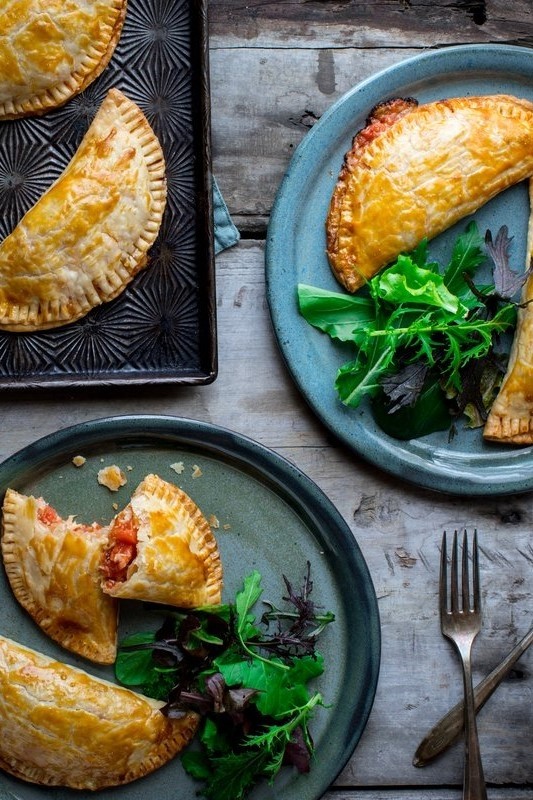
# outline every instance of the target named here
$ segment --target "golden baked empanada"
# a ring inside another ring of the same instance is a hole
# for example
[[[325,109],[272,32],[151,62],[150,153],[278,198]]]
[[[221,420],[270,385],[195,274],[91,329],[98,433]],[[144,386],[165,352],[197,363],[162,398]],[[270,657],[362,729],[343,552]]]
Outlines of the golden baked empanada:
[[[352,149],[347,153],[331,201],[326,223],[327,253],[334,275],[350,291],[355,291],[401,252],[410,251],[424,238],[432,238],[477,209],[501,191],[533,174],[533,104],[510,95],[455,98],[421,105],[412,100],[396,100],[377,107],[370,116],[367,126],[355,137]]]
[[[164,704],[90,675],[81,670],[51,659],[0,635],[0,767],[18,778],[35,783],[53,786],[57,785],[83,790],[95,790],[127,783],[155,770],[175,756],[193,737],[197,727],[198,716],[190,712],[178,719],[169,719],[159,711]]]
[[[484,439],[522,445],[533,444],[533,277],[530,276],[525,283],[522,294],[522,301],[525,305],[519,309],[517,324],[506,372],[497,396],[493,403],[483,430]],[[528,230],[526,264],[527,269],[531,266],[533,257],[533,180],[529,180],[530,216]]]
[[[126,0],[22,0],[3,0],[0,15],[0,118],[12,118],[43,113],[50,109],[61,105],[88,86],[103,70],[109,62],[120,36],[126,11]]]
[[[50,637],[67,649],[99,663],[114,663],[116,656],[117,622],[117,602],[101,591],[99,567],[107,536],[106,530],[95,525],[89,526],[76,523],[72,517],[64,520],[41,498],[23,495],[8,488],[3,505],[3,524],[2,551],[6,573],[14,595],[35,621]]]
[[[129,504],[116,516],[110,527],[108,544],[102,561],[103,589],[114,597],[135,599],[189,607],[221,603],[222,569],[217,543],[209,524],[194,501],[184,491],[154,475],[148,475],[136,489]]]
[[[166,200],[165,162],[159,142],[139,108],[119,91],[113,88],[108,94],[69,165],[58,179],[26,214],[10,235],[0,244],[0,328],[12,331],[31,331],[55,327],[78,319],[92,308],[117,296],[147,261],[147,252],[158,235]]]

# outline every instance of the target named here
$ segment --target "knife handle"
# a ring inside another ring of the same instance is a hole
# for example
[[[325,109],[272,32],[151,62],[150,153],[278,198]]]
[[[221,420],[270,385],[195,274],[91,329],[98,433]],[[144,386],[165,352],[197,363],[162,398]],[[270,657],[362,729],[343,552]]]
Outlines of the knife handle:
[[[462,731],[464,722],[464,706],[462,700],[443,717],[436,724],[424,738],[418,747],[413,760],[413,765],[417,767],[423,767],[446,749]],[[474,704],[477,712],[483,706],[516,662],[533,642],[533,627],[524,637],[510,652],[503,661],[474,688]]]

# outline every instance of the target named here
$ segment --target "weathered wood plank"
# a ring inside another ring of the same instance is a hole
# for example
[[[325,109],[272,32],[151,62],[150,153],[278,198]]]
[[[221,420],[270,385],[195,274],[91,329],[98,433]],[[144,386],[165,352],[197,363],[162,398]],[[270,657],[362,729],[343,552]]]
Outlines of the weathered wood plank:
[[[439,0],[429,3],[424,0],[321,0],[296,0],[292,2],[264,2],[245,4],[235,0],[211,0],[209,13],[211,34],[214,47],[222,40],[226,46],[254,48],[259,47],[289,46],[293,48],[313,46],[324,47],[351,47],[362,48],[407,46],[428,47],[452,44],[497,41],[511,41],[533,44],[533,21],[531,17],[531,6],[528,0]]]

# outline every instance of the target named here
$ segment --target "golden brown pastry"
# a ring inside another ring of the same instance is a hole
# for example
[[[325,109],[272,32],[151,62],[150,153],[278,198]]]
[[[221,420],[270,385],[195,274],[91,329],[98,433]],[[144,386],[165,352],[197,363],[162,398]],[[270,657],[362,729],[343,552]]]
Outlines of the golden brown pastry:
[[[0,328],[12,331],[31,331],[55,327],[78,319],[92,308],[117,296],[147,261],[147,252],[157,237],[166,201],[165,163],[159,142],[139,108],[119,91],[113,88],[108,94],[72,160],[60,177],[27,213],[14,230],[0,245]]]
[[[420,105],[412,100],[396,100],[375,108],[365,128],[355,137],[352,148],[347,154],[332,197],[326,223],[327,253],[334,275],[349,291],[354,292],[401,252],[410,251],[423,239],[434,237],[468,214],[472,213],[501,191],[533,174],[533,104],[511,96],[487,96],[456,98]]]
[[[188,495],[177,487],[152,474],[147,476],[134,492],[130,502],[115,518],[110,527],[108,544],[102,561],[103,589],[114,597],[157,602],[183,607],[190,607],[220,603],[222,583],[222,568],[216,540],[208,523],[195,503]]]
[[[524,286],[522,294],[522,302],[528,304],[519,309],[517,324],[506,372],[497,396],[490,410],[483,433],[485,439],[506,443],[524,445],[533,444],[533,277],[529,277]],[[533,180],[529,182],[530,207],[531,209],[528,229],[526,267],[531,267],[533,256]]]
[[[120,36],[126,11],[126,0],[23,0],[3,0],[0,16],[0,120],[44,113],[48,110],[62,105],[74,95],[86,88],[103,70],[109,62]]]
[[[89,675],[83,671],[49,658],[0,635],[0,767],[18,778],[34,783],[53,786],[57,785],[84,790],[97,790],[105,787],[125,784],[151,772],[170,760],[191,740],[196,730],[198,716],[189,712],[179,719],[169,719],[161,713],[162,703]]]
[[[8,488],[3,505],[3,524],[2,551],[6,573],[15,597],[40,627],[53,639],[67,649],[99,663],[114,663],[116,656],[117,622],[117,603],[101,591],[99,567],[108,532],[95,524],[88,526],[76,523],[72,517],[64,520],[41,498],[23,495]]]

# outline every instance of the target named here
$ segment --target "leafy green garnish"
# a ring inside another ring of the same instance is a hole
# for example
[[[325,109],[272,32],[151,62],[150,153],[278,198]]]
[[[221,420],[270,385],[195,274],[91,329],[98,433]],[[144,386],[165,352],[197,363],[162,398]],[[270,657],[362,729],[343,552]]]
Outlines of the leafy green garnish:
[[[308,726],[315,708],[323,703],[321,693],[309,691],[309,683],[324,671],[323,657],[315,649],[317,638],[334,617],[331,612],[319,613],[311,599],[312,584],[309,564],[302,588],[298,593],[284,576],[287,607],[280,608],[264,600],[266,610],[258,620],[254,609],[262,596],[261,575],[256,570],[247,576],[231,604],[198,608],[188,611],[172,610],[156,633],[135,634],[121,642],[115,668],[117,678],[124,684],[142,689],[146,694],[167,701],[162,711],[169,717],[179,717],[192,710],[203,716],[200,734],[201,751],[189,750],[182,755],[182,763],[191,776],[203,782],[202,793],[212,800],[241,800],[261,778],[273,782],[283,764],[291,764],[304,773],[310,769],[313,745]],[[275,623],[277,629],[271,633],[270,626]]]
[[[512,329],[516,321],[516,303],[510,299],[521,287],[529,273],[519,275],[510,269],[508,253],[510,244],[506,228],[502,227],[493,243],[490,231],[483,240],[474,221],[470,222],[464,233],[456,239],[449,262],[441,272],[437,263],[429,260],[427,240],[422,242],[411,254],[400,254],[395,262],[369,281],[366,288],[355,297],[302,284],[297,287],[300,312],[307,321],[333,338],[354,345],[354,358],[338,368],[334,385],[341,402],[356,409],[365,397],[371,399],[377,421],[389,434],[410,438],[449,427],[453,419],[467,409],[469,418],[482,424],[499,383],[494,365],[494,347],[501,334]],[[472,282],[478,268],[488,257],[492,258],[494,284],[476,287]],[[410,413],[399,414],[402,409],[409,409]],[[385,420],[388,414],[396,419]],[[477,386],[471,376],[477,376]],[[482,380],[485,390],[479,389]]]

